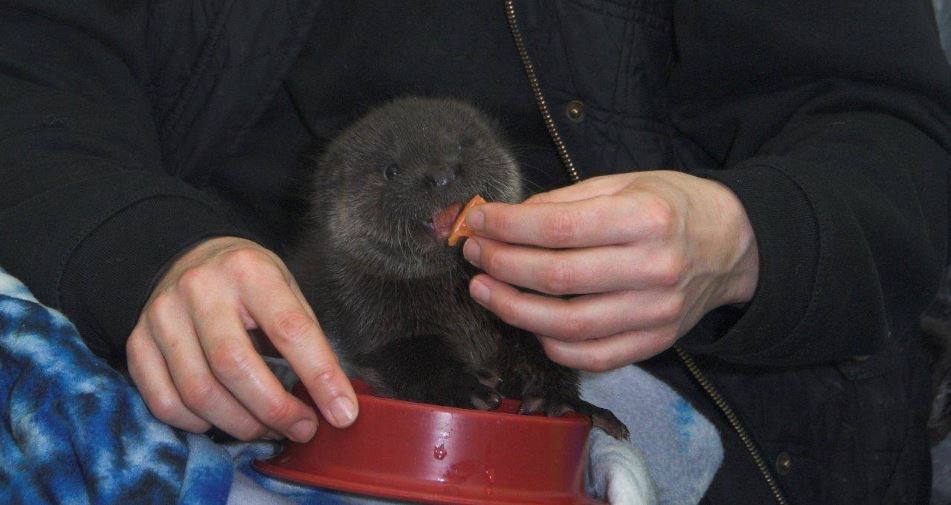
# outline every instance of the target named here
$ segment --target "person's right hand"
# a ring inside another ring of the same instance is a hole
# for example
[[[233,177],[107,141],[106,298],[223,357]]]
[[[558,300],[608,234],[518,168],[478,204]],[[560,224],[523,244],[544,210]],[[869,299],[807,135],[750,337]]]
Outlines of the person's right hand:
[[[220,237],[206,240],[176,259],[156,286],[125,346],[130,374],[152,413],[161,421],[189,432],[202,432],[214,426],[241,440],[285,436],[299,443],[310,439],[316,428],[316,413],[284,389],[255,349],[248,331],[259,328],[290,364],[328,420],[339,428],[353,423],[358,411],[356,396],[303,295],[283,262],[273,253],[254,242],[234,237]]]

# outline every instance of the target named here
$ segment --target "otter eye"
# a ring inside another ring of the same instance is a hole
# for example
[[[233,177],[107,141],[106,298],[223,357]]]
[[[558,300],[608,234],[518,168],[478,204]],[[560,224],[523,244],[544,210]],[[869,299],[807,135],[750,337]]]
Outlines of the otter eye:
[[[399,167],[395,162],[386,166],[383,171],[384,175],[387,180],[391,180],[399,174]]]

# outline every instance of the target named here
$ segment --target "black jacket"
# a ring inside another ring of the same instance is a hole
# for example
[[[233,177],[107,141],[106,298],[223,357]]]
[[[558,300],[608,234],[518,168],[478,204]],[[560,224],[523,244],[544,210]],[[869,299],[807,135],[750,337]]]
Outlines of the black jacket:
[[[925,503],[930,476],[924,425],[926,381],[914,328],[916,317],[932,296],[948,252],[948,169],[951,165],[951,74],[941,52],[929,2],[922,0],[822,1],[712,1],[516,0],[515,18],[559,131],[583,176],[672,167],[723,182],[741,198],[756,233],[761,258],[759,290],[748,307],[716,309],[680,342],[734,409],[790,503]],[[276,249],[284,208],[274,200],[291,178],[229,170],[236,155],[279,152],[287,164],[297,141],[258,144],[255,132],[266,123],[319,135],[320,119],[286,97],[306,41],[340,41],[339,33],[312,33],[335,2],[208,0],[201,2],[49,2],[5,1],[0,15],[0,265],[25,282],[41,300],[66,312],[98,353],[118,355],[157,274],[175,253],[205,237],[227,234],[255,238]],[[676,387],[720,427],[728,456],[709,492],[709,503],[770,503],[774,497],[745,448],[678,359],[668,352],[644,366]],[[300,112],[303,124],[289,126],[270,116],[280,103]],[[526,81],[495,82],[488,76],[484,88],[515,86],[531,98]],[[345,58],[328,68],[327,77],[363,63]],[[385,29],[349,34],[371,43],[386,36]],[[576,122],[563,113],[572,101],[583,105],[583,116]],[[393,62],[411,73],[421,60]],[[535,113],[523,126],[542,132]],[[336,105],[345,111],[358,98],[348,97]],[[425,49],[435,55],[443,45],[439,40]],[[506,22],[501,4],[496,23]]]

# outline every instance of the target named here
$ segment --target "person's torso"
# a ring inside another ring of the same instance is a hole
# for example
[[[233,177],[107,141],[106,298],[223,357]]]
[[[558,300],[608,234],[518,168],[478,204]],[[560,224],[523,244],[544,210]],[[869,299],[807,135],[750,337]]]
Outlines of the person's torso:
[[[544,120],[550,119],[583,177],[636,170],[696,167],[683,151],[675,151],[664,85],[674,60],[670,1],[516,1],[514,14],[507,13],[502,0],[481,2],[437,1],[398,3],[377,0],[361,2],[318,2],[303,7],[289,1],[277,15],[292,30],[306,31],[306,35],[291,37],[260,14],[260,25],[226,19],[225,42],[199,44],[209,54],[207,66],[181,65],[208,74],[166,83],[155,98],[162,122],[160,132],[172,171],[227,196],[278,245],[298,207],[291,196],[301,183],[299,157],[303,151],[318,147],[372,106],[401,95],[447,96],[465,99],[499,120],[536,191],[569,182]],[[814,370],[752,371],[714,365],[713,376],[748,423],[771,471],[797,504],[796,491],[815,486],[818,491],[805,496],[838,496],[854,487],[858,496],[872,498],[865,478],[887,481],[889,469],[898,469],[915,455],[892,443],[904,436],[914,414],[902,414],[909,369],[893,367],[870,377],[850,377],[829,366]],[[647,368],[675,386],[717,424],[727,450],[723,469],[711,488],[711,503],[747,503],[772,495],[734,433],[676,361],[660,359]],[[886,402],[888,420],[872,419],[866,427],[843,426],[841,434],[813,429],[812,419],[803,421],[796,405],[818,406],[826,388],[861,390],[858,396],[830,393],[825,428],[862,415],[863,404],[873,400],[875,381],[893,381]],[[527,57],[538,78],[548,117],[540,112],[521,57]],[[792,455],[790,471],[781,475],[774,463]],[[268,48],[241,46],[244,37]],[[515,36],[524,37],[524,53],[516,49]],[[895,480],[915,484],[916,476],[898,476]],[[841,440],[841,446],[827,447],[828,440]],[[892,426],[876,432],[874,427],[884,422]],[[242,55],[240,61],[227,59],[236,52]],[[798,396],[789,397],[788,389],[797,388]],[[209,41],[217,22],[209,23]]]

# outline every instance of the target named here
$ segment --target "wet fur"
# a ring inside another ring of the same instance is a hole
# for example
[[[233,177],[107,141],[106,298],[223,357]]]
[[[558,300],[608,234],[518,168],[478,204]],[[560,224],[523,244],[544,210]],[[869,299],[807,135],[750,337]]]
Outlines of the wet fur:
[[[592,417],[594,423],[617,437],[627,437],[627,429],[611,413],[580,400],[576,372],[549,361],[534,336],[503,323],[469,298],[468,283],[475,271],[462,257],[459,246],[450,248],[424,225],[436,212],[480,194],[490,201],[518,202],[523,198],[519,168],[491,121],[469,105],[453,100],[404,98],[375,109],[344,131],[321,155],[315,156],[310,212],[302,239],[290,256],[290,265],[337,351],[380,394],[409,400],[463,407],[493,408],[502,396],[523,399],[523,411],[559,415],[570,408]],[[388,178],[388,168],[395,164],[399,174]]]

